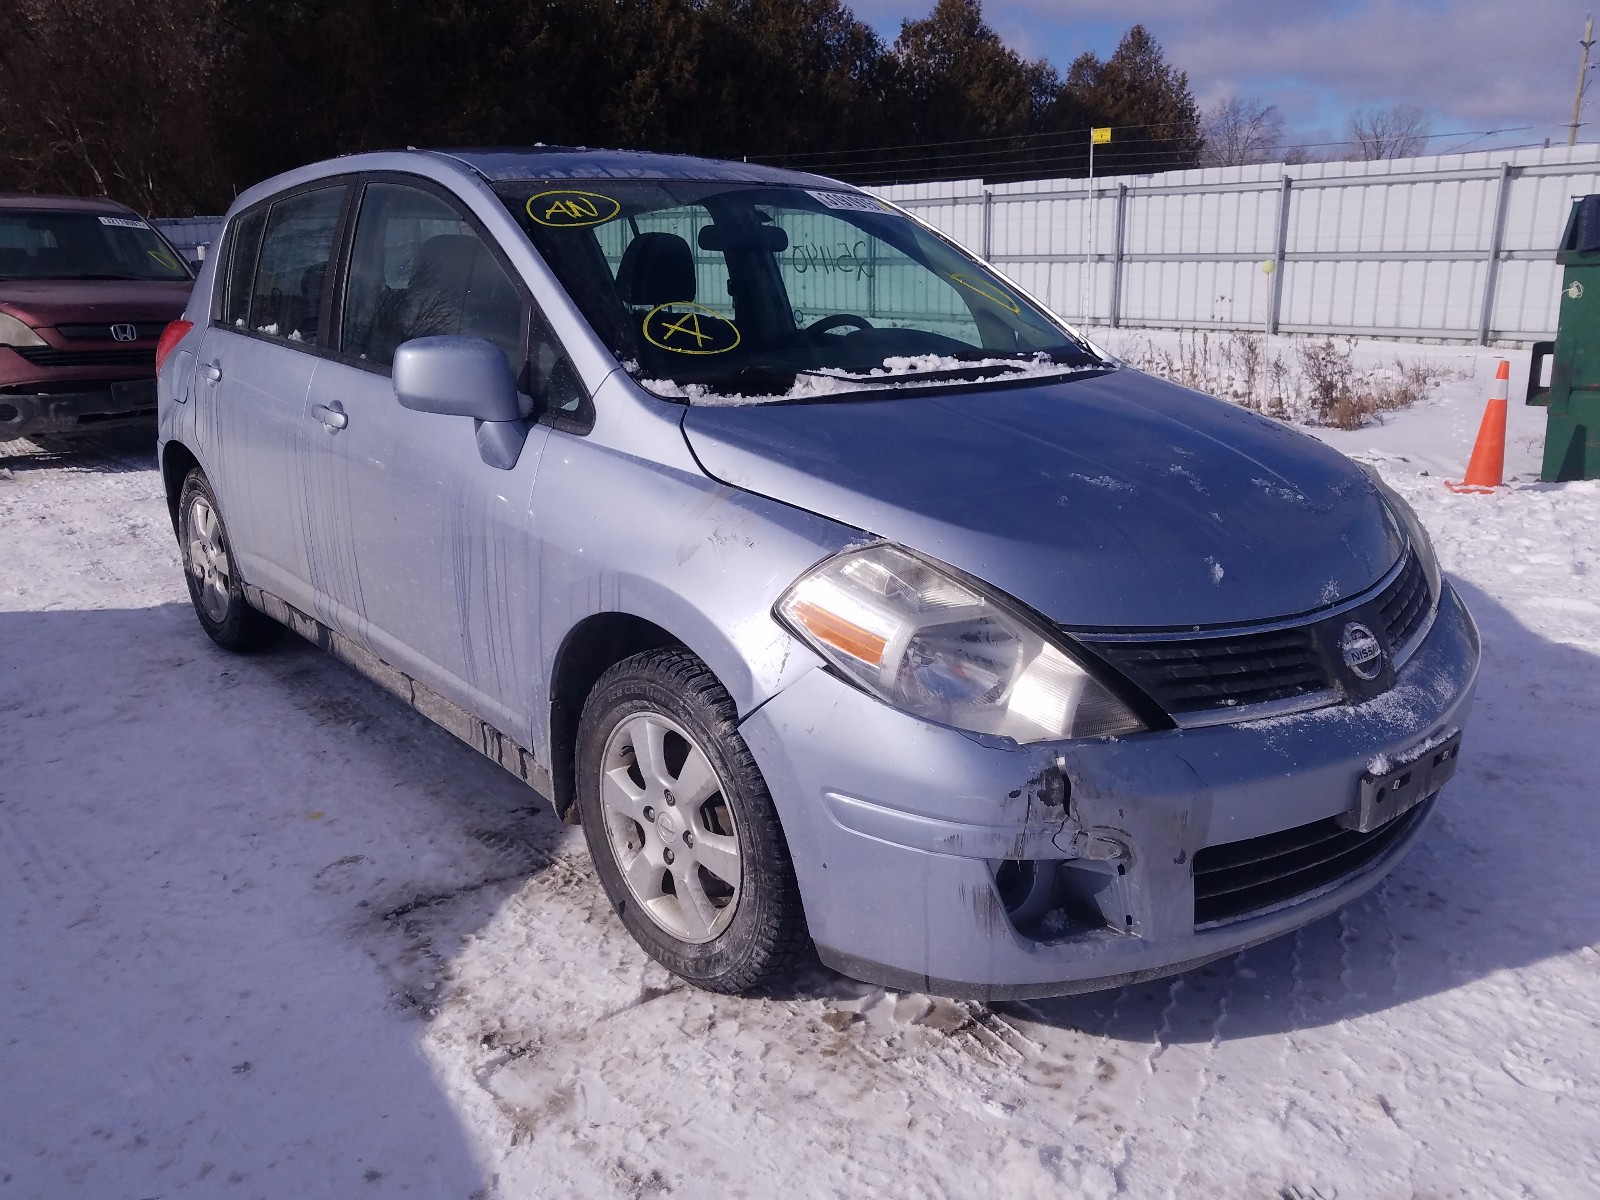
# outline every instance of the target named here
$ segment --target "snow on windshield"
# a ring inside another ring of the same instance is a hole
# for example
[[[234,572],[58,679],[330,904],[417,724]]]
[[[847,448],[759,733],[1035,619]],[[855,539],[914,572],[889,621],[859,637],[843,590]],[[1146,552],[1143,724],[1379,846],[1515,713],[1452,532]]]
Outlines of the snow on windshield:
[[[639,379],[641,386],[661,397],[685,400],[696,406],[730,407],[812,399],[856,392],[889,390],[925,386],[931,382],[970,384],[1020,379],[1075,375],[1091,369],[1103,369],[1103,363],[1092,367],[1059,364],[1043,354],[1024,359],[1002,357],[974,359],[929,354],[886,358],[881,367],[862,372],[820,371],[796,372],[794,385],[781,393],[759,394],[730,393],[699,384],[681,384],[671,379]],[[959,379],[928,379],[946,372],[960,372]]]

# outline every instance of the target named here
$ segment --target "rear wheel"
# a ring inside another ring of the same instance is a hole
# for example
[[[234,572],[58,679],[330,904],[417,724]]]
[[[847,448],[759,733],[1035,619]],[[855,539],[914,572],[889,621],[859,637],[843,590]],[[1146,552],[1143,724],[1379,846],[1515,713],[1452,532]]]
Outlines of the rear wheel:
[[[179,498],[179,543],[184,557],[186,581],[193,606],[204,631],[219,645],[236,652],[247,652],[263,648],[279,638],[284,627],[248,606],[225,527],[215,497],[203,473],[196,467],[186,477]]]
[[[792,966],[808,942],[788,849],[769,792],[737,728],[737,714],[730,696],[701,661],[684,650],[652,650],[622,661],[602,675],[584,708],[578,737],[578,800],[586,839],[600,880],[625,926],[647,952],[674,973],[709,990],[734,993],[755,987]]]

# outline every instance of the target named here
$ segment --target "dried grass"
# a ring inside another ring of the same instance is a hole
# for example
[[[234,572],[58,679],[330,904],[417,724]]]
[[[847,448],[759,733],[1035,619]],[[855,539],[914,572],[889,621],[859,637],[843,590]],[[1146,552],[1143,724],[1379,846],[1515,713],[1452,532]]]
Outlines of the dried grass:
[[[1166,379],[1223,398],[1277,419],[1355,430],[1379,418],[1380,414],[1408,407],[1427,395],[1450,371],[1421,361],[1394,359],[1392,365],[1359,368],[1354,365],[1354,339],[1307,339],[1278,337],[1268,341],[1263,334],[1180,331],[1175,350],[1136,335],[1126,341],[1118,353],[1132,365]]]

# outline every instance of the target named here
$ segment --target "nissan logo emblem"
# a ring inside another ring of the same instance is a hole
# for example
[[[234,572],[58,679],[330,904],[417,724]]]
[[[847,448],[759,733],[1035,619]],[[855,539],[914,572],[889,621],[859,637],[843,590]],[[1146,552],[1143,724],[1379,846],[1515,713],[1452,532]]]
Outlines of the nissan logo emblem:
[[[1344,663],[1355,675],[1364,680],[1374,680],[1383,668],[1383,650],[1375,635],[1364,625],[1352,621],[1344,627],[1340,638],[1339,647]]]
[[[120,342],[129,342],[136,341],[138,337],[137,327],[133,324],[120,323],[111,325],[110,329],[112,338]]]

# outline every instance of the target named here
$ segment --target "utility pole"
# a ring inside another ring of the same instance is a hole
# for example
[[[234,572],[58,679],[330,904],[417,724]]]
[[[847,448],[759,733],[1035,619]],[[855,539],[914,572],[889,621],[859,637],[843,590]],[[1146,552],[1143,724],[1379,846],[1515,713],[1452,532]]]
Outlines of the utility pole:
[[[1098,144],[1107,144],[1111,141],[1112,127],[1093,127],[1090,131],[1087,202],[1089,234],[1085,242],[1085,266],[1081,305],[1083,313],[1083,321],[1085,328],[1089,324],[1091,315],[1094,255],[1097,248],[1097,205],[1093,188],[1094,170],[1094,147]]]
[[[1583,50],[1575,97],[1571,123],[1569,129],[1568,145],[1574,147],[1581,119],[1581,109],[1586,83],[1590,49],[1594,44],[1593,34],[1594,21],[1591,14],[1587,19],[1584,39],[1580,43]]]

